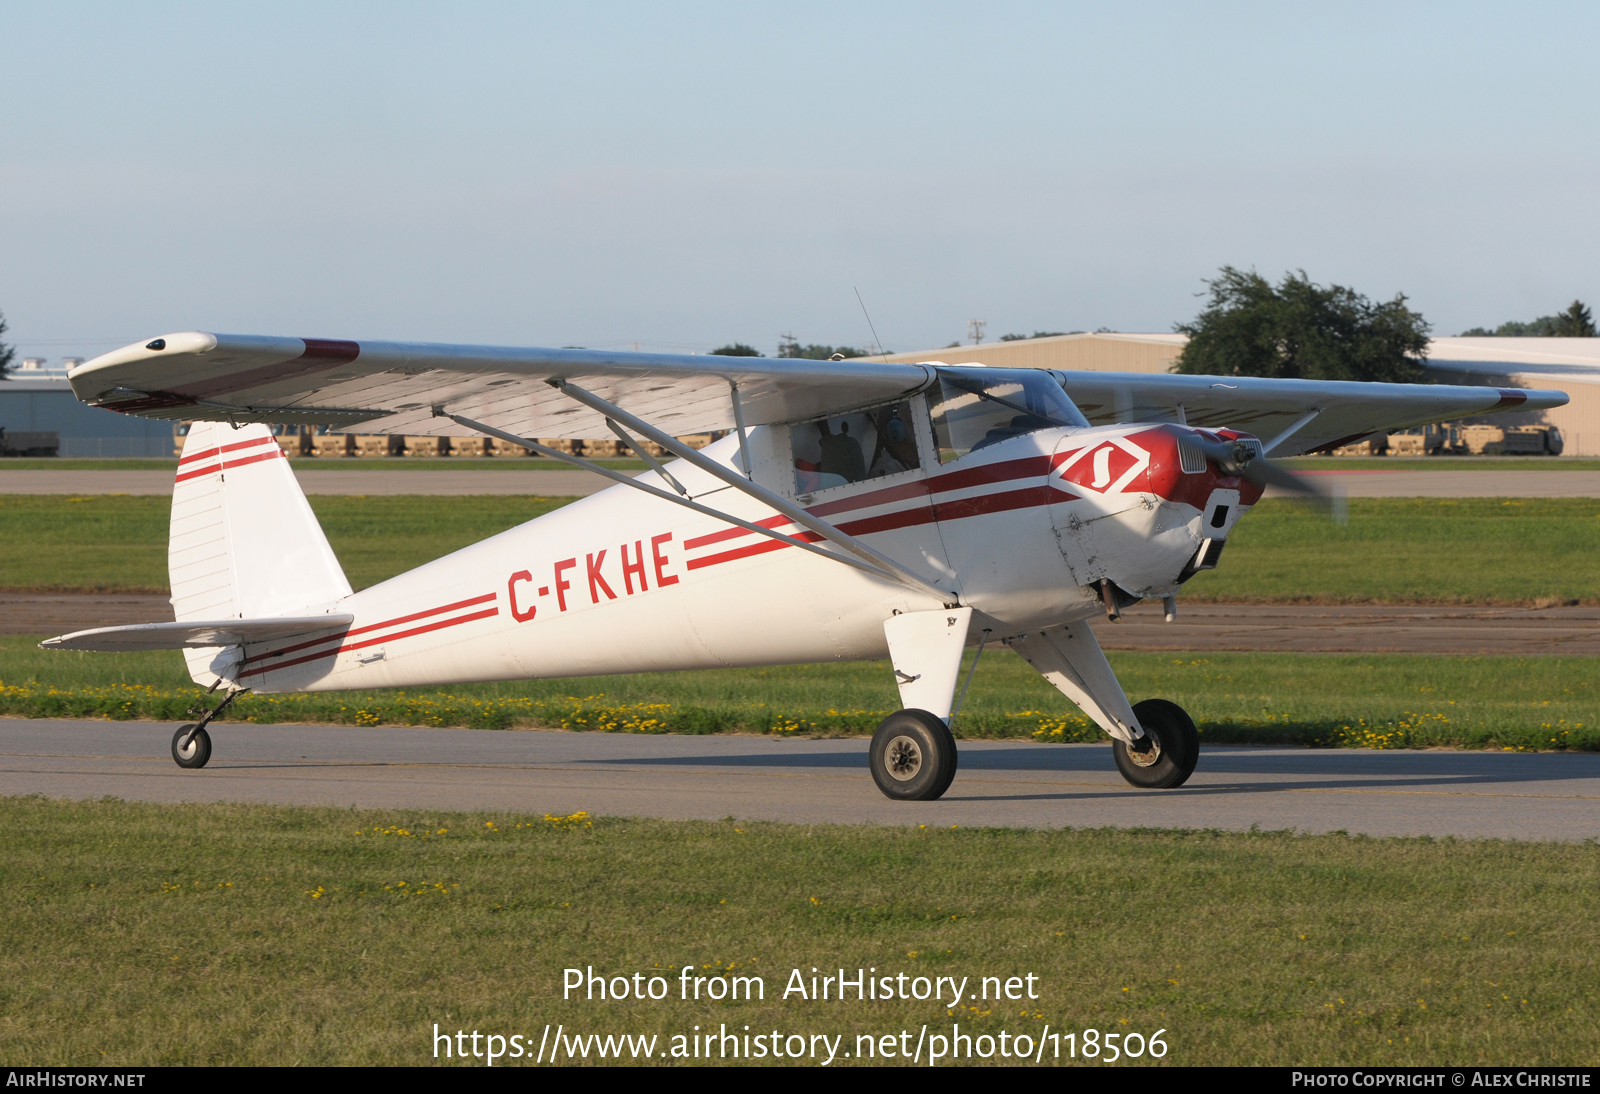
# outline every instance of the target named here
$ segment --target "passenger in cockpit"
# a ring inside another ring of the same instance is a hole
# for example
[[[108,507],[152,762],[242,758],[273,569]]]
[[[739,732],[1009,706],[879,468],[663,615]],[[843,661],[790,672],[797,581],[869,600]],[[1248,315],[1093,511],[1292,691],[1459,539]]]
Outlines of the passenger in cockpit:
[[[841,433],[831,434],[829,423],[825,420],[818,423],[821,456],[819,463],[821,473],[838,475],[851,484],[867,478],[865,464],[859,443],[849,436],[849,422],[840,422]]]

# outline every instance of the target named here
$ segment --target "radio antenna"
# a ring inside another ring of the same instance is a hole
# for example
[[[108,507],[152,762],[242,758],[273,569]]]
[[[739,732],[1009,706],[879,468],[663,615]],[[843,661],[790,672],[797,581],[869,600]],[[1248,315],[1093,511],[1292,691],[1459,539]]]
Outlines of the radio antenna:
[[[887,354],[886,349],[876,333],[875,327],[866,308],[858,288],[853,285],[853,290],[857,296],[858,300],[878,348],[880,355],[887,364]]]

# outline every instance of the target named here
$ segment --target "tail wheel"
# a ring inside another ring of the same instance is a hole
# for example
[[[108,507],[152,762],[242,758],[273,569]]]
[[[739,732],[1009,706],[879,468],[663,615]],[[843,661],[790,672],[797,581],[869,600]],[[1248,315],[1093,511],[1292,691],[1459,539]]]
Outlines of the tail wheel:
[[[180,767],[188,769],[204,768],[211,756],[211,742],[207,731],[203,728],[196,729],[192,723],[179,728],[173,736],[171,748],[173,758]],[[189,738],[186,745],[185,738]]]
[[[1122,741],[1113,741],[1114,761],[1125,780],[1136,787],[1158,789],[1176,788],[1184,784],[1196,768],[1199,749],[1198,732],[1192,720],[1182,708],[1166,700],[1148,699],[1134,706],[1133,711],[1146,735],[1141,749]]]
[[[875,782],[888,798],[904,801],[930,801],[939,799],[950,786],[957,770],[957,750],[955,740],[943,720],[924,710],[906,709],[893,713],[881,723],[873,737],[869,754],[869,766]]]

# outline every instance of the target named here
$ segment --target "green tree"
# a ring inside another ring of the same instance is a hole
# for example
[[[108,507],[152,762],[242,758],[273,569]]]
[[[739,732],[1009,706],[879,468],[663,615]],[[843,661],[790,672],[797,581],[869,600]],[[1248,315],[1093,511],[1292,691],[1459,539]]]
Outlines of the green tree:
[[[712,355],[717,355],[741,357],[758,357],[765,356],[753,347],[742,343],[732,343],[710,351]]]
[[[785,336],[779,341],[778,358],[794,359],[829,360],[836,354],[846,358],[854,358],[872,356],[870,351],[845,345],[836,346],[820,344],[801,344],[792,338]]]
[[[1568,309],[1556,316],[1554,337],[1579,337],[1590,338],[1598,336],[1590,309],[1579,300],[1574,300]]]
[[[5,379],[15,358],[15,347],[0,341],[0,379]],[[9,329],[2,312],[0,313],[0,335],[4,335]]]
[[[1025,335],[1018,333],[1009,333],[1001,336],[1000,341],[1004,342],[1044,338],[1060,336],[1069,333],[1080,333],[1078,332],[1043,331],[1037,330],[1030,335]]]
[[[1407,308],[1404,295],[1376,304],[1348,287],[1312,283],[1303,270],[1287,274],[1276,288],[1253,270],[1246,272],[1225,265],[1215,279],[1208,279],[1209,303],[1194,321],[1174,328],[1190,337],[1173,370],[1181,373],[1357,381],[1416,382],[1421,380],[1430,327],[1420,314]]]
[[[1597,333],[1590,309],[1579,300],[1574,300],[1567,310],[1555,315],[1543,316],[1527,322],[1507,321],[1493,329],[1474,327],[1462,332],[1461,337],[1596,337]]]

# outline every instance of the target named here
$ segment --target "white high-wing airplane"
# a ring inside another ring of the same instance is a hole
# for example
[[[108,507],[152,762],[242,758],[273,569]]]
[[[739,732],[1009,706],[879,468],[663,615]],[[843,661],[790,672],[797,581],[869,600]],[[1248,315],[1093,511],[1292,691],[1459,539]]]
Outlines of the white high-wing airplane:
[[[1116,765],[1135,787],[1178,787],[1198,761],[1197,730],[1180,707],[1156,697],[1130,706],[1087,622],[1144,598],[1173,599],[1193,573],[1214,567],[1231,531],[1269,483],[1297,484],[1271,460],[1403,427],[1509,408],[1562,406],[1561,392],[839,361],[827,362],[234,336],[187,332],[123,348],[74,368],[69,379],[82,401],[129,414],[196,421],[179,459],[168,556],[176,621],[86,630],[45,641],[45,648],[100,650],[183,649],[194,681],[226,694],[214,710],[174,734],[171,753],[180,767],[203,768],[212,753],[206,724],[242,691],[298,692],[889,657],[904,706],[879,726],[868,761],[876,785],[894,800],[936,800],[953,781],[958,755],[948,725],[964,647],[994,640],[1012,647],[1111,736]],[[389,433],[493,436],[613,478],[619,485],[354,594],[266,423],[312,424]],[[528,437],[585,438],[612,432],[653,468],[635,478],[541,446]],[[674,437],[723,429],[733,434],[697,452]],[[679,458],[662,466],[637,439],[661,444]]]

